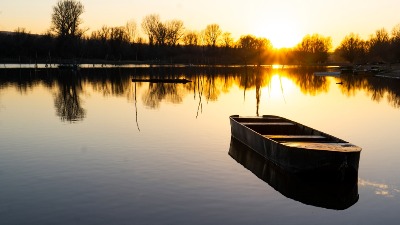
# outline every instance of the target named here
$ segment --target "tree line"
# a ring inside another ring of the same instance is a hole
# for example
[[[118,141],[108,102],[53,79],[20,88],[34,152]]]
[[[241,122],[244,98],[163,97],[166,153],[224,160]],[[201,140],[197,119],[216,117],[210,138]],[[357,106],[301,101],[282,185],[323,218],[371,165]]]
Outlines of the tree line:
[[[202,31],[186,30],[183,21],[178,19],[162,21],[158,14],[151,14],[144,17],[141,22],[140,27],[133,19],[122,26],[110,27],[105,25],[90,33],[81,27],[83,22],[81,16],[85,12],[83,4],[78,0],[59,0],[53,7],[51,18],[51,26],[45,34],[32,34],[24,28],[18,28],[13,32],[0,32],[0,58],[10,61],[23,63],[24,62],[40,61],[50,63],[59,60],[72,59],[81,61],[90,59],[95,61],[116,62],[128,61],[135,62],[205,64],[275,64],[323,64],[333,60],[351,63],[384,62],[400,62],[400,24],[394,27],[391,33],[383,28],[378,30],[366,40],[361,39],[358,34],[351,33],[344,38],[339,46],[332,52],[332,42],[330,37],[325,37],[319,34],[306,35],[298,45],[292,48],[282,49],[274,49],[269,39],[248,34],[241,36],[238,40],[234,40],[230,32],[224,32],[218,24],[209,24]],[[141,37],[140,31],[146,35]]]

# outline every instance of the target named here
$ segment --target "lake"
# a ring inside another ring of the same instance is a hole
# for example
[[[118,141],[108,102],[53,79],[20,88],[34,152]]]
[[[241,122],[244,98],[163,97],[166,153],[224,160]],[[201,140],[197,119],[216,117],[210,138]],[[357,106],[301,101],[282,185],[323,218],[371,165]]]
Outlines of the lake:
[[[40,68],[35,70],[27,68],[0,69],[0,224],[242,224],[397,224],[400,219],[400,143],[400,80],[361,76],[326,77],[313,75],[313,71],[327,68],[237,67],[132,67],[123,68],[84,68],[77,72]],[[243,151],[231,140],[229,116],[235,114],[246,116],[267,115],[279,115],[325,132],[362,147],[358,177],[352,193],[356,200],[341,209],[327,207],[330,201],[341,200],[346,201],[348,196],[331,188],[306,184],[278,176],[272,179],[281,186],[266,182],[251,165],[266,166],[256,157],[248,161],[233,157],[232,150]],[[160,78],[187,78],[193,82],[185,84],[132,82],[132,78]],[[310,202],[316,195],[321,204],[316,206]]]

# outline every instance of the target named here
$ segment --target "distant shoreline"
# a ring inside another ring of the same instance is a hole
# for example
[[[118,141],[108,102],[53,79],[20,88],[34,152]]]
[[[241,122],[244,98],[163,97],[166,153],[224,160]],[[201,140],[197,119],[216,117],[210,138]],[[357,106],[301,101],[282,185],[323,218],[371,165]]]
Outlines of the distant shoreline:
[[[83,65],[81,64],[112,65],[158,65],[181,65],[204,66],[258,66],[255,64],[220,64],[216,63],[216,64],[189,63],[177,62],[171,62],[156,60],[147,60],[143,61],[131,60],[113,60],[91,59],[72,60],[70,59],[51,59],[53,60],[45,59],[29,60],[7,59],[0,59],[0,69],[2,64],[19,64],[23,65],[48,64],[54,65],[65,64],[76,64]],[[294,66],[315,67],[338,66],[348,66],[352,64],[341,62],[325,62],[327,63],[309,64],[284,64],[286,66]],[[260,66],[280,65],[283,65],[283,64],[264,64]]]
[[[73,64],[84,65],[83,69],[97,68],[140,67],[162,66],[169,67],[242,67],[248,66],[251,67],[256,67],[257,65],[249,64],[251,65],[239,64],[198,64],[176,63],[170,63],[159,61],[154,61],[150,60],[146,61],[126,60],[115,61],[113,60],[87,59],[77,60],[78,61],[70,60],[56,59],[51,61],[46,59],[30,60],[25,60],[21,61],[13,59],[0,59],[0,69],[16,69],[20,68],[27,69],[41,68],[58,69],[58,65],[63,64]],[[280,65],[284,67],[308,67],[312,68],[325,67],[341,67],[349,66],[353,65],[349,63],[331,62],[316,64],[296,64]],[[400,79],[400,63],[393,64],[389,64],[390,69],[381,73],[375,74],[376,77],[387,78],[395,78]],[[271,67],[274,65],[260,65],[263,67]],[[12,66],[10,68],[6,65]]]

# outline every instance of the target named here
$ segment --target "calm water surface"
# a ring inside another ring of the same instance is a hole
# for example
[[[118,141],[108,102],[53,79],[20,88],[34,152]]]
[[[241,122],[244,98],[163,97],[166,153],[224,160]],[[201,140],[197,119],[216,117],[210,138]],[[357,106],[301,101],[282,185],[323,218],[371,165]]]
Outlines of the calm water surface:
[[[309,70],[302,69],[242,68],[131,68],[83,69],[77,73],[52,69],[1,69],[0,75],[0,224],[399,224],[400,192],[400,151],[399,147],[400,121],[400,81],[367,77],[317,77]],[[339,137],[362,147],[358,180],[355,185],[358,200],[341,210],[318,206],[304,200],[319,196],[325,205],[332,201],[331,195],[346,200],[346,196],[326,187],[312,188],[279,175],[274,179],[281,187],[264,181],[254,165],[261,165],[259,159],[240,160],[234,154],[250,154],[237,149],[231,141],[229,118],[233,114],[254,116],[268,114],[283,116]],[[155,84],[130,82],[133,77],[146,78],[160,76],[187,78],[193,81],[187,84]],[[302,200],[296,199],[295,189],[301,190]]]

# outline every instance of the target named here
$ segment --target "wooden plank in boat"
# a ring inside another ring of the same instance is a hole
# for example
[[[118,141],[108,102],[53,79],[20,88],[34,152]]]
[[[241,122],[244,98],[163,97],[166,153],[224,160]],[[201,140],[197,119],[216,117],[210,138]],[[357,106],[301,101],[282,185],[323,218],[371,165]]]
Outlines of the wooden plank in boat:
[[[326,141],[327,143],[328,139],[326,137],[319,135],[263,135],[263,136],[276,141],[282,142],[286,141],[293,142],[317,142]]]
[[[293,148],[300,148],[314,150],[332,151],[343,152],[357,152],[361,151],[361,148],[352,144],[348,143],[326,143],[306,142],[284,142],[280,144]]]
[[[283,139],[296,138],[301,138],[318,139],[325,138],[324,136],[318,135],[263,135],[266,136],[268,138],[274,139],[278,139],[283,138]]]
[[[278,125],[287,126],[294,125],[293,123],[287,122],[241,122],[239,123],[246,126],[251,125],[260,125],[264,126],[273,125]]]

